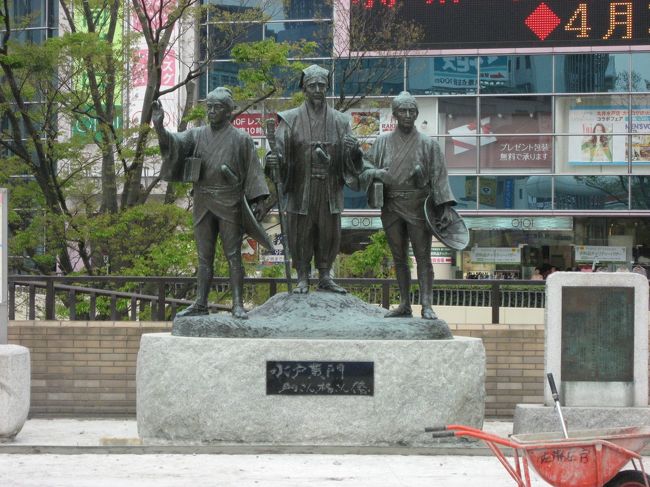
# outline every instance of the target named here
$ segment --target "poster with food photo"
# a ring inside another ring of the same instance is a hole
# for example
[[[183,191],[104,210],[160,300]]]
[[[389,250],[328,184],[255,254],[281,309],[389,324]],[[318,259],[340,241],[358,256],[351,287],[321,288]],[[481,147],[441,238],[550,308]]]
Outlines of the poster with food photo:
[[[351,112],[352,126],[352,130],[357,137],[375,137],[379,135],[380,131],[380,110],[366,110],[364,111],[355,111]]]

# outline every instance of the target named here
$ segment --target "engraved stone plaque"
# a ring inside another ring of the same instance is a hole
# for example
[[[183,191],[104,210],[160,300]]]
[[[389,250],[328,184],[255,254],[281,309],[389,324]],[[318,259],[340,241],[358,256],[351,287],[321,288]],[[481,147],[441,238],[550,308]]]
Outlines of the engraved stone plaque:
[[[266,361],[266,395],[343,395],[372,396],[374,392],[374,362],[343,362],[321,361]]]
[[[630,287],[562,287],[562,334],[561,375],[563,381],[631,382],[634,378],[634,288]]]

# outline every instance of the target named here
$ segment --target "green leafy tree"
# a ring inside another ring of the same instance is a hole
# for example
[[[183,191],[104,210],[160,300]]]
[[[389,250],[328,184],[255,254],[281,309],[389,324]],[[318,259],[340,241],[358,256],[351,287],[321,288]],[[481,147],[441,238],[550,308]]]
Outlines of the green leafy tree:
[[[371,241],[365,249],[357,251],[348,256],[340,257],[339,268],[339,274],[343,277],[380,278],[385,278],[393,276],[394,272],[392,268],[392,255],[389,248],[385,232],[382,230],[371,235],[370,240]]]

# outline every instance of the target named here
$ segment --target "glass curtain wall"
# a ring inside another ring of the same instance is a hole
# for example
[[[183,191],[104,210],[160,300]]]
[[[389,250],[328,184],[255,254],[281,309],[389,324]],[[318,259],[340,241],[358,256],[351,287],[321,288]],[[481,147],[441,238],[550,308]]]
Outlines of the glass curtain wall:
[[[437,139],[444,152],[453,187],[461,209],[487,213],[501,210],[590,212],[648,210],[650,205],[650,53],[641,52],[568,54],[464,56],[417,56],[365,59],[364,69],[372,71],[374,65],[393,64],[399,74],[385,81],[381,88],[349,111],[355,132],[367,149],[380,133],[394,129],[395,122],[390,111],[390,97],[406,89],[419,98],[418,130]],[[247,8],[264,8],[269,21],[251,25],[245,40],[272,38],[280,40],[317,40],[321,50],[314,62],[330,67],[346,61],[331,58],[332,46],[323,40],[331,38],[333,13],[330,4],[313,0],[256,0],[246,2]],[[202,85],[201,95],[218,85],[237,83],[237,67],[224,55],[213,61]],[[360,194],[347,191],[347,208],[358,210],[366,207]],[[363,85],[364,72],[346,82],[356,91]],[[214,31],[209,16],[203,25],[203,31],[209,40]],[[212,0],[216,5],[243,4],[230,0]],[[340,81],[334,76],[332,94],[336,95]]]

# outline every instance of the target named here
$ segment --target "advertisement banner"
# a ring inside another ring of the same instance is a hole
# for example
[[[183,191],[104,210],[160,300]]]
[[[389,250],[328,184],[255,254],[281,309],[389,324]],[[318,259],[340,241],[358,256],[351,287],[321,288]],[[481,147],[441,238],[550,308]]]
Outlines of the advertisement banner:
[[[264,138],[265,136],[262,124],[265,119],[275,118],[277,114],[267,114],[263,117],[262,113],[256,112],[250,112],[248,113],[243,113],[237,116],[232,122],[234,127],[245,131],[253,138]]]
[[[608,246],[575,246],[575,262],[586,262],[591,263],[595,261],[602,263],[607,262],[627,262],[627,251],[626,247]]]
[[[569,154],[569,165],[626,165],[631,154],[633,164],[650,164],[650,107],[638,106],[632,108],[632,123],[630,128],[628,108],[621,106],[588,106],[572,105],[569,111],[569,133],[584,134],[583,137],[570,137]],[[621,134],[631,131],[635,132],[632,137],[631,149],[627,135],[611,135],[616,133]]]
[[[471,56],[448,56],[434,58],[434,74],[432,80],[432,88],[439,92],[465,92],[476,89],[477,71],[476,58]],[[495,86],[502,85],[509,81],[508,58],[504,56],[485,56],[480,58],[481,82],[482,86]]]
[[[143,35],[136,37],[135,46],[135,54],[131,72],[131,79],[132,85],[129,95],[129,105],[127,109],[131,125],[138,126],[142,115],[142,109],[148,76],[147,72],[148,48]],[[171,39],[177,39],[166,53],[161,68],[161,89],[168,89],[174,86],[180,77],[180,65],[178,57],[178,25],[176,25],[172,34]],[[144,0],[143,5],[147,17],[152,19],[153,28],[159,28],[167,23],[169,15],[176,7],[176,1]],[[174,132],[180,121],[181,114],[179,108],[179,90],[164,95],[159,99],[165,112],[164,126]],[[143,29],[137,14],[134,9],[130,9],[130,14],[128,24],[135,34],[142,33]]]

